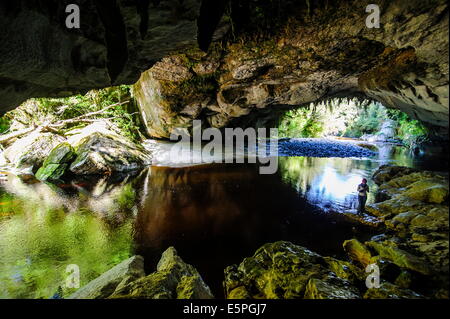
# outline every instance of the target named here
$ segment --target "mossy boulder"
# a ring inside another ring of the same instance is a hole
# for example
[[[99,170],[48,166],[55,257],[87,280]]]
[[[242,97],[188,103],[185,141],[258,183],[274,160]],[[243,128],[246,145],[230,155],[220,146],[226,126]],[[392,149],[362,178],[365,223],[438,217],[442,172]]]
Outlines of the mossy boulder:
[[[350,262],[341,260],[331,257],[324,257],[324,259],[327,264],[329,268],[337,277],[348,280],[353,283],[357,283],[358,281],[365,280],[366,275],[362,269],[356,266]]]
[[[106,134],[102,132],[95,132],[83,138],[75,145],[76,157],[70,166],[70,171],[76,174],[86,175],[128,171],[139,169],[150,163],[150,153],[142,147],[114,134]]]
[[[144,261],[143,257],[137,255],[129,258],[123,261],[76,291],[76,292],[69,296],[68,299],[102,299],[107,297],[113,293],[117,289],[121,287],[126,282],[134,281],[141,277],[145,276],[144,267]]]
[[[165,299],[211,299],[213,296],[209,288],[205,283],[196,269],[192,266],[184,262],[178,255],[174,247],[169,247],[163,254],[157,266],[157,271],[145,277],[139,279],[121,287],[114,292],[109,298],[119,299],[126,298]]]
[[[364,267],[372,263],[372,255],[368,248],[362,243],[356,239],[352,239],[344,241],[343,246],[344,249],[352,260],[357,262]]]
[[[440,204],[448,199],[449,187],[440,180],[438,179],[426,179],[424,180],[420,180],[408,186],[407,190],[404,192],[405,196],[408,196],[414,199],[429,203],[435,203]]]
[[[390,181],[393,179],[416,172],[417,170],[412,168],[401,166],[381,165],[373,175],[373,179],[377,185],[380,185]]]
[[[69,165],[67,164],[47,164],[49,165],[42,166],[37,172],[35,176],[38,180],[43,181],[56,181],[60,179],[65,173],[66,172]]]
[[[380,243],[378,242],[370,241],[365,244],[374,249],[378,253],[380,257],[387,259],[391,261],[399,267],[404,268],[415,271],[422,274],[429,275],[432,271],[429,266],[426,260],[397,247],[390,245],[385,242]]]
[[[345,262],[341,263],[333,258],[325,258],[303,247],[284,241],[265,244],[259,248],[252,257],[245,258],[239,265],[233,265],[226,268],[224,285],[227,298],[277,299],[330,298],[358,298],[358,292],[352,281],[359,276],[354,268],[348,266]]]
[[[51,180],[57,180],[61,178],[66,172],[69,166],[71,161],[75,158],[75,153],[73,148],[68,142],[63,142],[54,148],[46,159],[43,164],[39,169],[36,174],[36,178],[42,181]]]

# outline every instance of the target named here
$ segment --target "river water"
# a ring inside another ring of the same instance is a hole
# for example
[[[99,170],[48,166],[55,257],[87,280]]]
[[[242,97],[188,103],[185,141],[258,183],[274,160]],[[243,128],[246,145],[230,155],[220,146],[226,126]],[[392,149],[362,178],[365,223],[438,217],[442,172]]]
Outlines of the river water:
[[[387,163],[434,170],[446,170],[446,163],[433,157],[423,156],[413,157],[404,149],[383,144],[374,158],[336,158],[282,157],[278,159],[278,172],[272,175],[260,175],[257,164],[208,164],[184,167],[171,167],[162,162],[133,175],[73,179],[58,185],[38,182],[31,176],[2,172],[0,184],[0,298],[50,298],[61,285],[65,297],[75,289],[65,287],[67,265],[79,265],[81,286],[132,255],[137,254],[144,256],[146,271],[153,272],[162,252],[170,246],[174,246],[185,261],[195,266],[217,297],[223,297],[222,284],[224,268],[251,255],[264,243],[280,240],[288,240],[322,254],[345,258],[341,242],[356,235],[370,237],[370,230],[352,225],[340,218],[339,212],[354,207],[356,200],[356,187],[363,177],[368,178],[371,191],[367,202],[372,202],[376,186],[369,179],[379,165]]]

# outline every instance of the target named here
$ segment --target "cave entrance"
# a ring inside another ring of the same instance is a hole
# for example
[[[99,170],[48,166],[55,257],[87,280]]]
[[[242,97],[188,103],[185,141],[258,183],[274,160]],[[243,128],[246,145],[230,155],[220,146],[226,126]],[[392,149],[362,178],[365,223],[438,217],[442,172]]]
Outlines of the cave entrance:
[[[423,124],[416,120],[411,118],[405,113],[399,110],[387,108],[378,102],[366,99],[362,100],[354,98],[336,98],[322,102],[312,103],[304,107],[287,111],[281,115],[277,123],[279,138],[325,138],[348,139],[358,139],[369,142],[386,142],[400,144],[412,149],[416,149],[421,145],[429,141],[429,131]]]

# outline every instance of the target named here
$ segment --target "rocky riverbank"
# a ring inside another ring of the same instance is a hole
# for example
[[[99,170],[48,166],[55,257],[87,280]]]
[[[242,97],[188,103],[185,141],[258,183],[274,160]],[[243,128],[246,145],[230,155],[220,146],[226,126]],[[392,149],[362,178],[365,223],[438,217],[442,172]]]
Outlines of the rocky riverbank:
[[[207,286],[198,272],[194,267],[184,262],[178,255],[174,247],[169,247],[162,255],[158,263],[156,271],[146,276],[144,269],[144,259],[140,256],[134,256],[122,262],[78,290],[67,298],[70,299],[102,299],[106,298],[115,299],[140,299],[144,298],[155,299],[209,299],[214,298],[208,286]]]
[[[39,180],[46,181],[57,181],[65,175],[75,174],[82,175],[108,174],[136,170],[151,163],[151,153],[143,147],[122,136],[120,131],[111,121],[100,121],[81,128],[76,128],[62,132],[46,131],[45,127],[38,127],[29,133],[14,140],[8,145],[0,155],[0,165],[11,167],[15,173],[34,173]]]

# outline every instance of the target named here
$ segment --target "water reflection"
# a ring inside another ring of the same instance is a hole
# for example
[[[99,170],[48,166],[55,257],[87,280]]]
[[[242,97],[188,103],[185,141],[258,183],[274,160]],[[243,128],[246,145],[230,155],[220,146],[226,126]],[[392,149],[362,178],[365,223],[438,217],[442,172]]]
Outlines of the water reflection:
[[[367,203],[374,202],[377,185],[370,181],[374,171],[381,165],[388,164],[405,166],[433,170],[446,170],[446,162],[445,158],[434,156],[411,156],[408,149],[387,144],[381,144],[377,146],[379,150],[377,157],[369,159],[359,158],[323,158],[301,157],[279,157],[279,165],[283,179],[291,185],[308,201],[326,211],[341,211],[347,209],[355,209],[357,205],[357,194],[356,189],[362,178],[366,178],[369,182],[370,190]]]
[[[80,268],[82,286],[132,254],[133,217],[130,213],[135,198],[130,199],[130,183],[119,184],[109,183],[103,180],[88,185],[87,181],[73,181],[69,184],[57,186],[38,182],[29,177],[19,178],[9,174],[2,182],[0,189],[0,298],[50,298],[61,285],[64,294],[68,295],[73,289],[65,288],[66,268],[68,264],[77,264]],[[106,210],[112,208],[111,212]]]
[[[357,198],[357,194],[356,189],[362,178],[367,178],[370,182],[370,177],[373,172],[379,165],[376,161],[355,159],[351,160],[343,158],[318,158],[296,157],[280,158],[279,163],[283,178],[289,183],[304,197],[311,203],[325,210],[339,210],[356,208]],[[370,189],[368,196],[368,203],[373,202],[376,189],[376,184],[369,183]]]
[[[153,270],[162,251],[174,245],[186,261],[195,265],[216,294],[221,296],[222,290],[223,271],[226,266],[239,262],[245,257],[251,254],[264,243],[279,240],[289,240],[306,246],[321,253],[335,255],[343,253],[341,246],[343,240],[352,236],[351,226],[323,213],[300,196],[297,191],[283,181],[280,175],[259,175],[257,165],[220,165],[216,164],[184,168],[153,167],[147,171],[147,176],[141,178],[141,191],[135,228],[135,236],[136,252],[145,256],[147,271]]]
[[[434,159],[412,158],[402,150],[386,147],[381,149],[377,159],[285,157],[279,159],[279,171],[273,175],[260,175],[257,164],[213,164],[190,167],[151,167],[138,174],[91,179],[79,178],[57,185],[38,182],[31,176],[17,177],[8,173],[0,182],[0,298],[49,298],[66,277],[65,268],[68,264],[78,264],[80,268],[82,285],[131,255],[140,254],[145,257],[147,271],[152,271],[163,250],[173,245],[184,259],[196,267],[217,296],[222,296],[223,269],[227,266],[240,261],[251,254],[264,243],[279,240],[288,240],[326,255],[343,256],[342,241],[355,235],[351,225],[336,216],[333,211],[354,206],[357,186],[363,176],[369,178],[380,164],[391,163],[415,167],[439,169],[446,163]],[[370,184],[369,202],[373,200],[375,185]],[[369,237],[367,229],[355,229]]]

